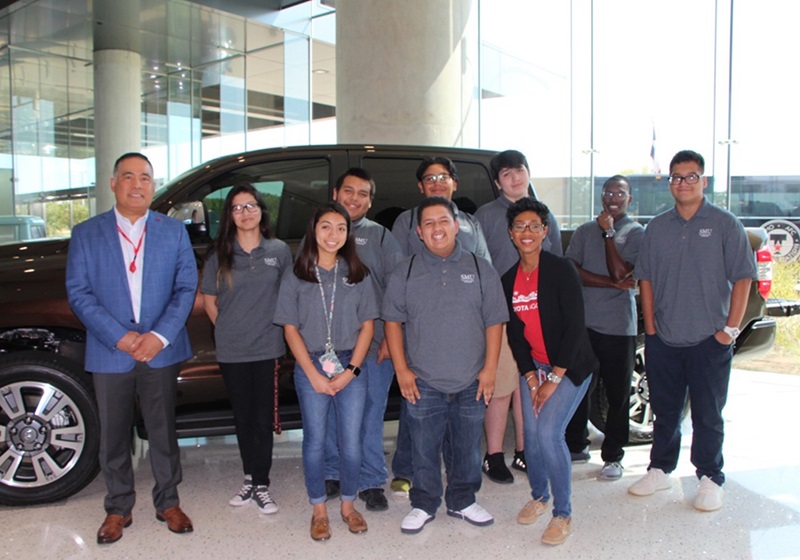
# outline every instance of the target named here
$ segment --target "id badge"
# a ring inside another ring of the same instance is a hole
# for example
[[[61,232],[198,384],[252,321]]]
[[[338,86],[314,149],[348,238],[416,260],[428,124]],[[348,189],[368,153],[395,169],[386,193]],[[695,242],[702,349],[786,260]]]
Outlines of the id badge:
[[[323,371],[329,379],[345,371],[334,350],[330,347],[318,358]]]

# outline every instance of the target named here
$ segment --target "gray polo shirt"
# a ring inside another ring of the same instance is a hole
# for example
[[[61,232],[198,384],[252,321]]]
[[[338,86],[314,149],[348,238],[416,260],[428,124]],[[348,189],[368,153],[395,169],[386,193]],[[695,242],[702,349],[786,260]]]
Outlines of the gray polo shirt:
[[[491,262],[491,258],[481,226],[477,220],[471,215],[458,209],[454,202],[450,202],[456,214],[459,225],[458,239],[464,250],[469,251]],[[408,256],[420,253],[424,250],[424,245],[420,239],[416,229],[418,224],[417,208],[406,210],[399,215],[392,226],[392,232],[399,244],[404,256]]]
[[[324,307],[320,290],[320,284],[304,281],[299,278],[290,270],[283,278],[280,288],[274,322],[279,325],[292,325],[298,328],[309,352],[324,352],[327,337],[326,314],[329,307]],[[376,297],[371,274],[359,283],[351,284],[346,281],[348,268],[343,259],[339,260],[332,326],[332,341],[335,350],[352,350],[355,345],[363,322],[377,318],[380,311]],[[326,306],[330,306],[334,275],[334,269],[327,271],[320,268],[320,276],[325,295]]]
[[[365,217],[352,223],[352,234],[354,238],[358,257],[369,267],[379,307],[385,291],[389,275],[403,256],[401,249],[396,239],[387,228]],[[384,332],[383,321],[377,319],[374,324],[375,331],[368,355],[376,357],[378,349],[384,338]]]
[[[486,328],[508,321],[507,308],[499,276],[489,262],[463,249],[458,241],[455,250],[448,258],[440,258],[426,250],[402,261],[390,276],[382,308],[382,318],[386,321],[404,323],[405,346],[409,368],[421,379],[443,393],[457,393],[472,384],[485,363],[486,339]]]
[[[279,239],[264,239],[248,255],[235,240],[232,267],[232,286],[217,287],[218,261],[216,251],[209,255],[203,272],[201,293],[217,296],[218,315],[214,331],[217,360],[224,363],[240,363],[278,358],[286,354],[282,329],[273,324],[273,320],[281,278],[285,271],[292,269],[292,257],[288,245]]]
[[[613,288],[584,286],[583,292],[586,326],[600,333],[611,335],[628,336],[636,336],[638,325],[635,298],[635,290],[620,290]],[[575,262],[587,272],[605,276],[609,275],[606,259],[605,239],[602,237],[603,231],[594,219],[581,225],[574,232],[565,256]],[[635,266],[644,232],[643,226],[626,215],[614,224],[616,234],[613,239],[618,252],[623,260]]]
[[[674,207],[652,219],[646,228],[636,267],[636,278],[652,282],[654,296],[654,308],[656,327],[659,337],[667,344],[674,346],[690,346],[698,343],[724,328],[729,311],[732,286],[737,281],[748,278],[757,278],[754,254],[749,244],[743,227],[733,214],[713,205],[705,199],[695,215],[688,221],[682,219]]]
[[[492,264],[501,275],[514,266],[519,259],[517,250],[509,236],[506,214],[511,201],[502,195],[493,201],[483,205],[475,212],[475,217],[481,225],[492,260]],[[563,251],[559,226],[555,217],[551,212],[548,217],[548,233],[542,244],[542,249],[558,256],[563,256]]]

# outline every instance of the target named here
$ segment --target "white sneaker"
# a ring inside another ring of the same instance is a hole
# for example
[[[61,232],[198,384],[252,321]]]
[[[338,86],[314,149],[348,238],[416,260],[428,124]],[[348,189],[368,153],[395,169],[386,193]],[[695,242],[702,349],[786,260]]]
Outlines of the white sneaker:
[[[253,487],[251,475],[246,475],[242,486],[237,493],[229,501],[229,505],[239,507],[248,504],[251,500],[253,493]]]
[[[623,468],[619,462],[606,462],[603,467],[598,477],[599,480],[611,481],[620,479],[622,476]]]
[[[471,505],[461,510],[457,511],[448,509],[446,514],[452,517],[461,518],[476,526],[486,526],[492,524],[494,520],[493,516],[476,502]]]
[[[426,524],[433,520],[435,516],[427,513],[427,512],[419,508],[413,508],[410,513],[405,516],[401,524],[401,533],[414,534],[421,532]]]
[[[672,484],[670,477],[663,470],[656,468],[651,468],[645,475],[628,488],[628,493],[638,496],[649,496],[655,493],[656,491],[667,490],[671,488]]]
[[[693,503],[693,507],[698,510],[707,512],[719,510],[722,506],[723,496],[723,488],[704,475],[700,480],[698,485],[697,494]]]

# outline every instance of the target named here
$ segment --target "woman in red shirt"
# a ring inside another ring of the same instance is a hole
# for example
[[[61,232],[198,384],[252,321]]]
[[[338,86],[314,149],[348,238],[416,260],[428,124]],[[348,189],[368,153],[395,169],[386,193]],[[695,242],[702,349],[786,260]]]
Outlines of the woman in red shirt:
[[[596,362],[585,327],[581,282],[577,270],[569,260],[542,251],[542,242],[547,234],[549,210],[543,203],[527,197],[512,204],[507,211],[509,233],[521,260],[503,276],[502,281],[509,308],[508,339],[521,375],[525,440],[525,453],[532,499],[518,513],[518,523],[531,524],[546,511],[551,492],[553,497],[553,516],[542,537],[542,543],[554,545],[563,543],[571,532],[571,460],[564,436],[565,428],[588,388]]]

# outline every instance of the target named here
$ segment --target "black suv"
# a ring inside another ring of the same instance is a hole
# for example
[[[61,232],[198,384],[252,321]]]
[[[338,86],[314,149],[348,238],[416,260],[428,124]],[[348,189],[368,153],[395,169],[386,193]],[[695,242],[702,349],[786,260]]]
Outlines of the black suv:
[[[99,425],[89,375],[83,371],[85,332],[67,305],[64,275],[69,239],[48,239],[0,246],[0,414],[0,504],[19,505],[56,501],[76,493],[93,479],[98,470],[97,458]],[[222,204],[231,186],[249,181],[265,195],[276,235],[296,247],[314,210],[330,198],[335,179],[351,166],[369,168],[379,186],[369,216],[390,228],[397,214],[418,204],[420,197],[414,173],[424,155],[444,155],[454,160],[460,174],[455,200],[462,209],[470,212],[499,195],[490,177],[489,162],[494,152],[465,149],[346,145],[261,150],[219,158],[182,175],[157,191],[151,208],[185,222],[193,243],[200,269],[209,243],[216,236]],[[194,356],[182,365],[178,386],[177,429],[182,437],[232,434],[234,430],[224,385],[218,372],[210,322],[198,297],[188,323]],[[772,346],[776,325],[767,315],[764,301],[754,289],[735,349],[741,355],[767,352]],[[647,441],[651,437],[652,413],[649,408],[644,362],[639,352],[633,386],[632,441]],[[300,416],[291,376],[292,362],[286,359],[279,380],[280,419],[285,428],[300,427]],[[387,410],[387,418],[395,418],[400,404],[395,391]],[[594,405],[594,424],[603,429],[603,402]],[[766,236],[754,240],[754,250],[766,241]],[[567,244],[571,232],[564,232],[564,240]]]

